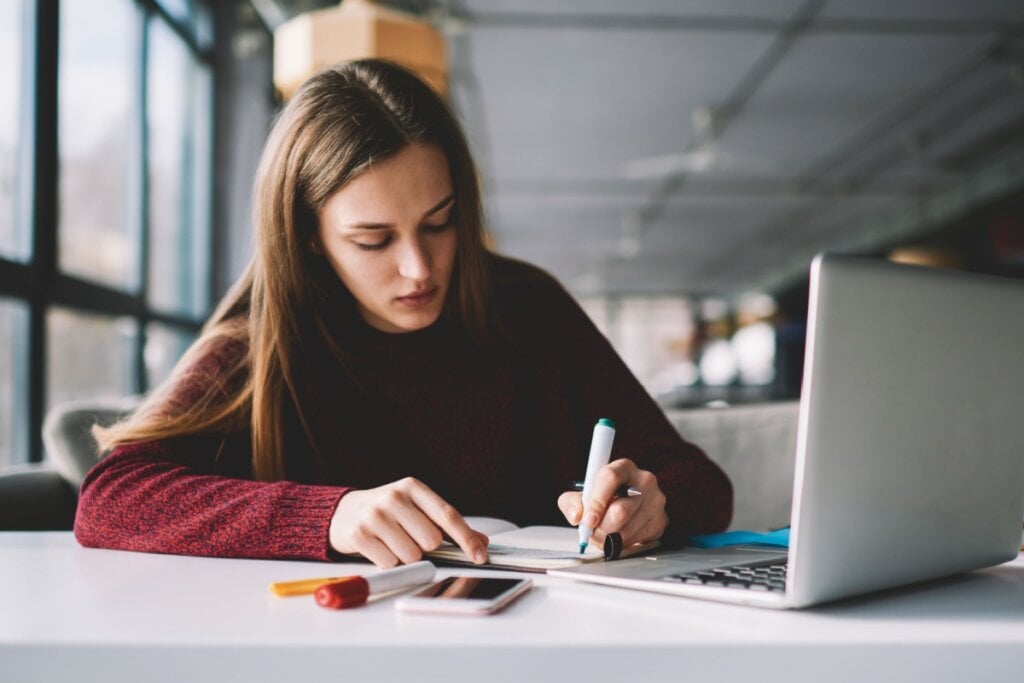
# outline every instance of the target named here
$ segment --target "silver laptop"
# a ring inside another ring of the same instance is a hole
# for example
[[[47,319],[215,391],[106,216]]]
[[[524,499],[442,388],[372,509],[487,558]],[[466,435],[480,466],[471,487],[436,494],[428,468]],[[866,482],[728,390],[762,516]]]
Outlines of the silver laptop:
[[[789,555],[752,545],[718,550],[687,549],[620,561],[555,570],[549,574],[587,582],[765,607],[797,608],[998,564],[1016,557],[1021,542],[1024,486],[1024,282],[845,256],[819,255],[812,264],[808,333],[799,419]]]

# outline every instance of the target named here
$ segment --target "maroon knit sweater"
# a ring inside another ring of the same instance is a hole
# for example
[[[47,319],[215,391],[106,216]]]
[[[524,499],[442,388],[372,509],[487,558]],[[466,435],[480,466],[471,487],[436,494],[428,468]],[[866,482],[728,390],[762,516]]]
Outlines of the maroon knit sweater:
[[[287,480],[267,483],[252,480],[249,433],[212,434],[118,447],[91,470],[82,487],[74,529],[82,546],[221,557],[333,559],[327,536],[332,514],[345,491],[378,486],[411,475],[424,482],[465,515],[493,516],[522,525],[566,523],[556,505],[557,496],[584,474],[593,424],[602,416],[615,420],[617,430],[612,458],[628,457],[655,474],[666,496],[671,538],[723,530],[731,519],[732,489],[726,475],[695,446],[684,441],[573,299],[549,276],[526,264],[502,260],[495,263],[497,301],[507,335],[485,353],[477,352],[456,324],[444,319],[427,329],[407,334],[384,334],[363,325],[348,375],[324,366],[319,388],[328,385],[330,398],[312,412],[311,428],[318,433],[319,458],[307,434],[293,435],[286,441]],[[238,343],[207,355],[197,363],[202,378],[223,383],[225,370],[244,349]]]

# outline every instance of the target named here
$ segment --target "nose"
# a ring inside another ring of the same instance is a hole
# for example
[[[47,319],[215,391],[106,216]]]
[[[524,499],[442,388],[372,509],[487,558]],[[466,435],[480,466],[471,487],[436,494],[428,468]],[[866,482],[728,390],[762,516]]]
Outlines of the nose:
[[[426,280],[430,275],[432,259],[427,245],[421,240],[414,239],[408,241],[400,251],[398,267],[399,274],[404,278],[419,282]]]

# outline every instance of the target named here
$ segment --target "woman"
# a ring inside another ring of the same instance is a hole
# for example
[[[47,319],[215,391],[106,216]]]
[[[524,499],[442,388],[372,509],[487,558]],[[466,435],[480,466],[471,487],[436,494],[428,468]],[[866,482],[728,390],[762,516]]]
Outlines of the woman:
[[[621,532],[624,544],[722,529],[731,516],[731,488],[725,475],[695,447],[683,441],[574,301],[550,276],[531,266],[488,253],[484,246],[479,187],[464,136],[442,100],[412,74],[385,62],[365,60],[325,70],[306,83],[285,109],[270,134],[258,171],[255,192],[256,251],[247,271],[224,299],[169,381],[126,422],[97,432],[102,449],[111,451],[89,474],[82,488],[75,530],[82,545],[146,551],[234,557],[333,559],[339,554],[360,554],[382,567],[414,561],[449,537],[478,562],[485,562],[487,538],[469,528],[461,513],[502,517],[522,525],[582,522],[581,495],[564,489],[584,472],[591,429],[598,417],[612,417],[619,425],[612,462],[603,470],[586,520],[599,543],[608,532]],[[642,497],[613,498],[620,483],[640,488]]]

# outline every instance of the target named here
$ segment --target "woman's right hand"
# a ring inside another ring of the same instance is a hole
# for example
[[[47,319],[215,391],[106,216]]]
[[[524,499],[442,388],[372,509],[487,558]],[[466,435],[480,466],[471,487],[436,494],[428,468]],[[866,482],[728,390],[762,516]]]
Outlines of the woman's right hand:
[[[435,550],[446,537],[454,541],[477,565],[487,562],[487,537],[471,529],[458,511],[423,483],[411,477],[373,489],[350,491],[342,497],[332,517],[329,533],[330,544],[336,551],[346,554],[361,554],[379,567],[384,568],[420,560],[424,551]]]

